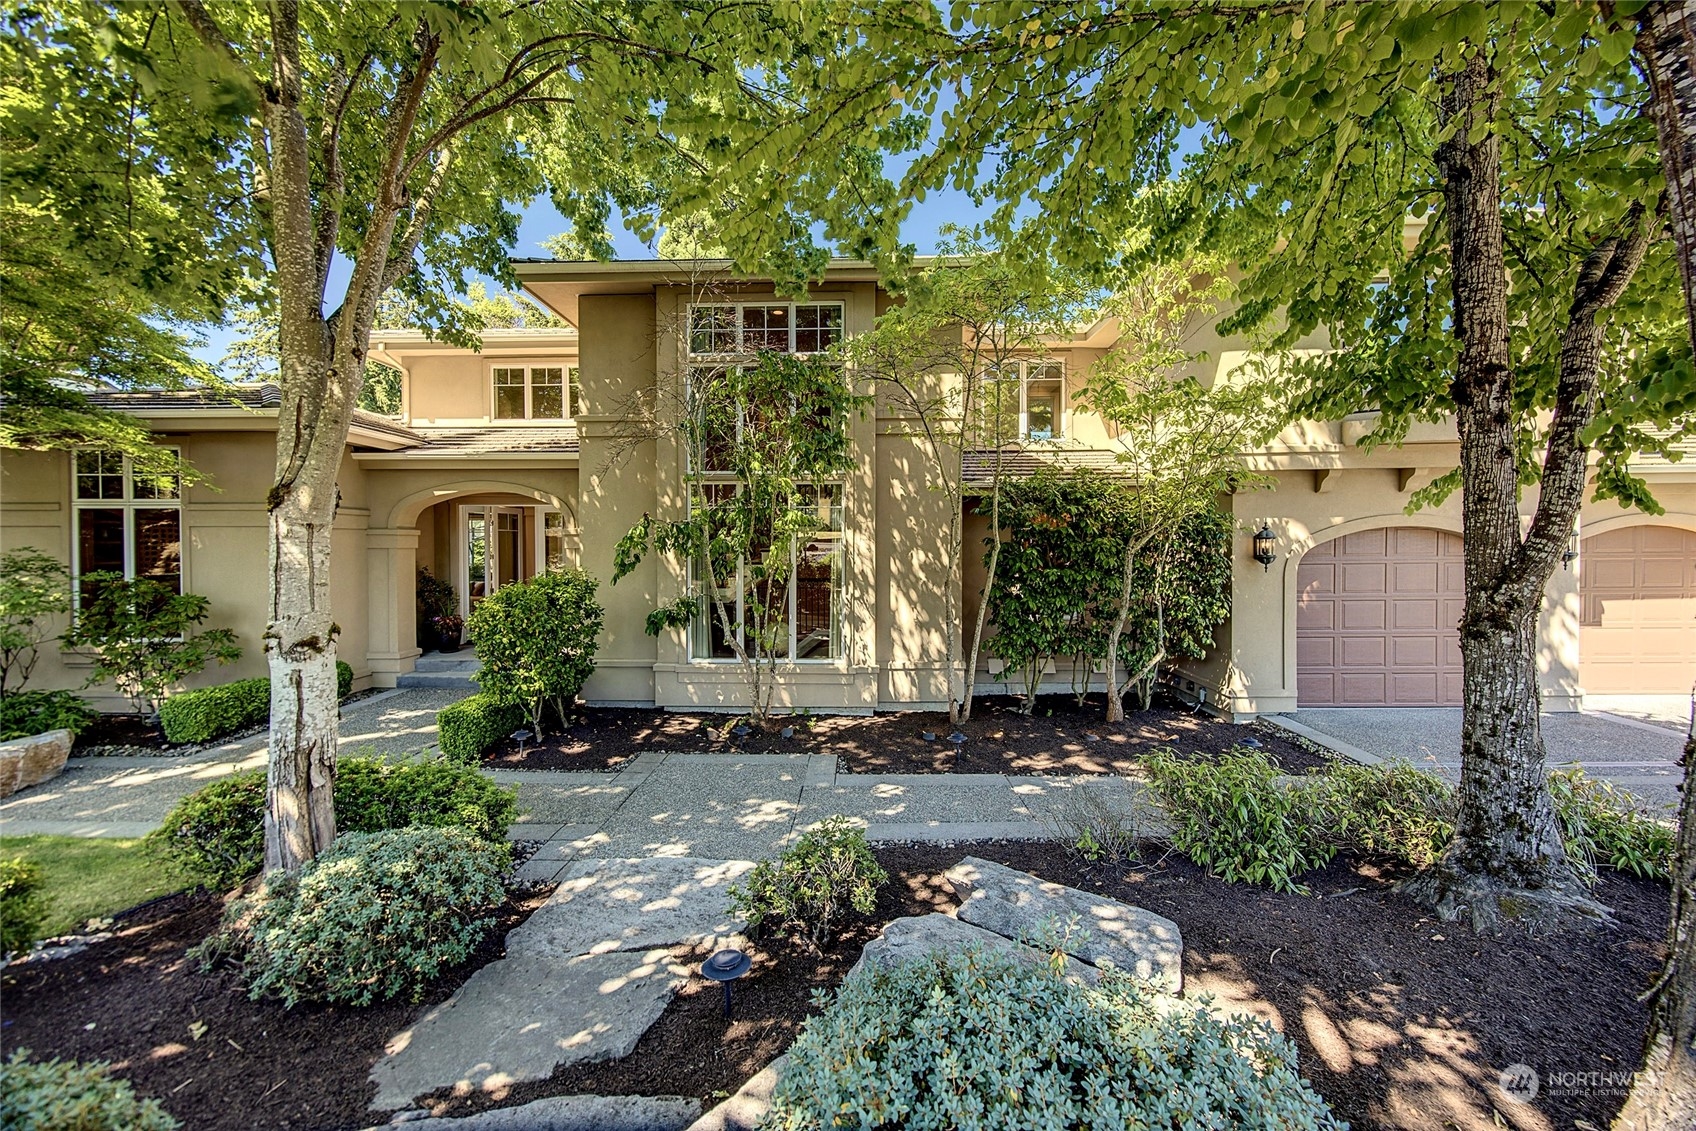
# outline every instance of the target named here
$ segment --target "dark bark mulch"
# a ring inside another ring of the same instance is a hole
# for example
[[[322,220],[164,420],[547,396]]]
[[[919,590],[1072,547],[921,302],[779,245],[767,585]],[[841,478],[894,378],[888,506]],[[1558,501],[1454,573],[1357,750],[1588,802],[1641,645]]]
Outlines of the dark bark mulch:
[[[961,730],[968,739],[957,747],[947,739],[952,729],[944,712],[916,712],[873,715],[781,718],[771,729],[738,736],[732,732],[740,720],[721,714],[685,714],[656,709],[588,708],[578,717],[581,721],[522,750],[510,741],[489,752],[487,765],[508,769],[601,771],[616,769],[643,751],[835,754],[842,772],[863,774],[1002,773],[1025,775],[1125,774],[1135,771],[1149,749],[1168,746],[1184,756],[1215,755],[1245,741],[1256,743],[1288,772],[1298,773],[1324,765],[1328,759],[1282,729],[1264,723],[1234,724],[1159,701],[1149,710],[1129,713],[1124,724],[1105,724],[1102,698],[1096,694],[1080,708],[1072,696],[1041,696],[1031,716],[1023,715],[1018,699],[1003,696],[980,700]],[[794,734],[786,739],[777,727],[793,724]]]
[[[1138,904],[1176,919],[1185,934],[1187,989],[1246,1003],[1279,1023],[1300,1048],[1302,1072],[1355,1128],[1493,1130],[1497,1110],[1510,1127],[1606,1127],[1623,1099],[1624,1083],[1563,1080],[1562,1073],[1629,1073],[1635,1065],[1647,1017],[1634,998],[1659,968],[1669,899],[1666,886],[1609,875],[1596,893],[1619,917],[1616,929],[1479,939],[1457,924],[1438,923],[1391,889],[1389,876],[1370,864],[1341,860],[1309,878],[1313,896],[1282,895],[1218,881],[1175,854],[1120,868],[1083,865],[1053,845],[996,843],[960,846],[883,846],[876,854],[892,875],[874,914],[821,956],[786,941],[764,942],[755,972],[738,985],[735,1018],[721,1019],[719,989],[698,980],[685,989],[627,1059],[569,1070],[494,1096],[438,1097],[431,1108],[457,1114],[562,1093],[692,1094],[709,1103],[736,1088],[790,1043],[811,1008],[811,992],[838,983],[878,925],[896,916],[951,908],[956,901],[941,874],[969,852]],[[248,1002],[229,973],[195,974],[182,954],[216,925],[221,903],[201,893],[163,901],[122,924],[118,937],[70,958],[6,970],[0,1051],[29,1046],[37,1055],[109,1060],[144,1093],[157,1097],[191,1129],[352,1128],[370,1124],[368,1072],[387,1039],[502,951],[499,940],[534,908],[534,899],[506,907],[501,931],[421,1002],[351,1010]],[[1508,1103],[1494,1085],[1500,1070],[1517,1061],[1543,1073],[1543,1091],[1529,1108]],[[197,1021],[207,1026],[197,1041],[188,1027]]]
[[[100,714],[77,734],[73,746],[73,755],[93,747],[142,747],[151,749],[166,750],[171,748],[158,724],[145,715],[135,714]]]

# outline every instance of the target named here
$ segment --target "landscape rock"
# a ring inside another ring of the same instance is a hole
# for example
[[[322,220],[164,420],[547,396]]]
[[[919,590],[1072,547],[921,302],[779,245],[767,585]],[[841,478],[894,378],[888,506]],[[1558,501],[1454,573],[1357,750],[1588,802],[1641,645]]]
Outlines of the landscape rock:
[[[758,1131],[769,1110],[776,1087],[788,1063],[788,1053],[778,1057],[762,1071],[749,1079],[738,1092],[709,1111],[688,1127],[687,1131]]]
[[[1048,955],[994,932],[941,913],[932,913],[922,916],[896,919],[886,926],[880,936],[866,945],[859,960],[847,976],[851,980],[870,964],[885,968],[937,951],[956,953],[975,947],[987,952],[1003,954],[1032,963],[1047,964]],[[1066,973],[1087,985],[1096,985],[1100,979],[1099,971],[1068,956]]]
[[[681,857],[643,859],[591,859],[572,862],[559,874],[556,892],[520,927],[507,936],[507,957],[530,955],[568,956],[679,945],[706,947],[745,946],[745,924],[730,906],[728,887],[755,865],[749,861]]]
[[[658,1097],[574,1095],[548,1097],[515,1107],[495,1109],[461,1117],[428,1118],[407,1111],[385,1126],[403,1125],[414,1131],[684,1131],[699,1114],[700,1105],[694,1098],[665,1096]]]
[[[33,736],[0,743],[0,798],[5,798],[19,791],[52,779],[63,771],[72,746],[73,736],[69,730],[60,729]]]
[[[379,1086],[371,1107],[384,1110],[407,1106],[415,1097],[446,1088],[493,1092],[517,1082],[548,1078],[558,1066],[627,1056],[691,974],[682,950],[661,949],[570,957],[542,955],[502,959],[479,970],[447,1001],[425,1013],[412,1027],[388,1041],[387,1055],[374,1066],[369,1076]]]
[[[1161,993],[1178,994],[1182,989],[1182,936],[1177,924],[1152,912],[1105,897],[1037,878],[996,863],[968,856],[945,875],[961,901],[957,918],[1008,938],[1039,939],[1047,924],[1063,929],[1075,916],[1079,930],[1078,937],[1065,941],[1066,953],[1093,966],[1109,964],[1152,983]]]

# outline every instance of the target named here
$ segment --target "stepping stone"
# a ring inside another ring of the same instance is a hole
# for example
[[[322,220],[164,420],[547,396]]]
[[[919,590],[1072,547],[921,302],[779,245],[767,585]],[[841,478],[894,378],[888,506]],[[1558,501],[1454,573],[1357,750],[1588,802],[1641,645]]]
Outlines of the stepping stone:
[[[683,1131],[698,1116],[700,1104],[694,1098],[668,1097],[572,1095],[545,1098],[520,1106],[496,1109],[461,1117],[419,1118],[386,1125],[406,1127],[410,1131]],[[374,1127],[365,1131],[382,1131]]]
[[[390,1110],[407,1106],[415,1097],[445,1088],[492,1091],[520,1081],[548,1078],[558,1066],[627,1056],[694,971],[696,949],[739,944],[744,925],[729,907],[728,884],[754,866],[749,862],[669,857],[665,859],[580,861],[568,867],[553,897],[506,937],[506,956],[478,970],[447,1001],[425,1012],[409,1029],[393,1037],[369,1077],[378,1085],[373,1110]]]
[[[932,913],[922,916],[897,919],[887,925],[879,937],[867,944],[848,978],[853,979],[871,964],[885,969],[939,950],[953,955],[974,947],[986,952],[1008,955],[1020,961],[1042,964],[1049,962],[1047,954],[990,930],[978,927],[941,913]],[[1090,986],[1099,983],[1100,973],[1092,967],[1068,956],[1066,964],[1067,974]]]
[[[699,947],[745,946],[744,924],[731,907],[727,889],[754,866],[752,862],[677,857],[640,860],[593,859],[571,862],[559,873],[557,890],[523,925],[509,934],[505,945],[508,959],[529,955],[570,956],[677,945]]]
[[[1132,905],[1034,877],[999,864],[969,856],[945,874],[960,900],[959,919],[1012,939],[1040,939],[1046,925],[1063,929],[1076,916],[1080,935],[1066,942],[1067,953],[1093,966],[1108,964],[1152,983],[1161,993],[1178,994],[1182,989],[1182,937],[1178,926],[1168,919]]]

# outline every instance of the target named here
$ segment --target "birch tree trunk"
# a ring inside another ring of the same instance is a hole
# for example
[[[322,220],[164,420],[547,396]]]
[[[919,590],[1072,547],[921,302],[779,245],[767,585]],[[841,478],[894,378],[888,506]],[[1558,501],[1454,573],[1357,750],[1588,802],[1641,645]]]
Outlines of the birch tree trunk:
[[[1467,911],[1476,929],[1494,928],[1502,917],[1557,921],[1572,912],[1603,917],[1607,910],[1588,898],[1567,859],[1547,784],[1541,732],[1537,621],[1544,588],[1577,518],[1587,475],[1587,450],[1580,436],[1595,411],[1601,348],[1600,315],[1620,297],[1648,246],[1641,215],[1633,212],[1631,232],[1598,244],[1581,268],[1562,341],[1555,412],[1549,429],[1537,509],[1523,538],[1518,505],[1517,441],[1500,189],[1500,143],[1493,129],[1475,129],[1493,115],[1497,94],[1487,55],[1480,48],[1453,77],[1439,109],[1455,133],[1437,149],[1451,254],[1455,332],[1461,346],[1452,392],[1459,431],[1463,497],[1465,605],[1460,627],[1463,674],[1462,769],[1456,834],[1442,861],[1408,886],[1447,919]]]

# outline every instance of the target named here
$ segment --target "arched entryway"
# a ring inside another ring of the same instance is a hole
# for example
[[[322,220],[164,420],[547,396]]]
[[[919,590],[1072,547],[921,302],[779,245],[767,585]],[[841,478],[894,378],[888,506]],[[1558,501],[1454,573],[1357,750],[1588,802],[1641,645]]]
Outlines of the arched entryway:
[[[1606,529],[1583,538],[1581,546],[1580,680],[1587,694],[1610,695],[1685,694],[1696,680],[1696,532],[1665,525],[1641,524]]]
[[[1464,566],[1461,537],[1445,530],[1409,526],[1359,530],[1312,547],[1299,561],[1297,582],[1297,698],[1301,707],[1344,706],[1438,707],[1459,705],[1463,689],[1457,627],[1464,605]]]

